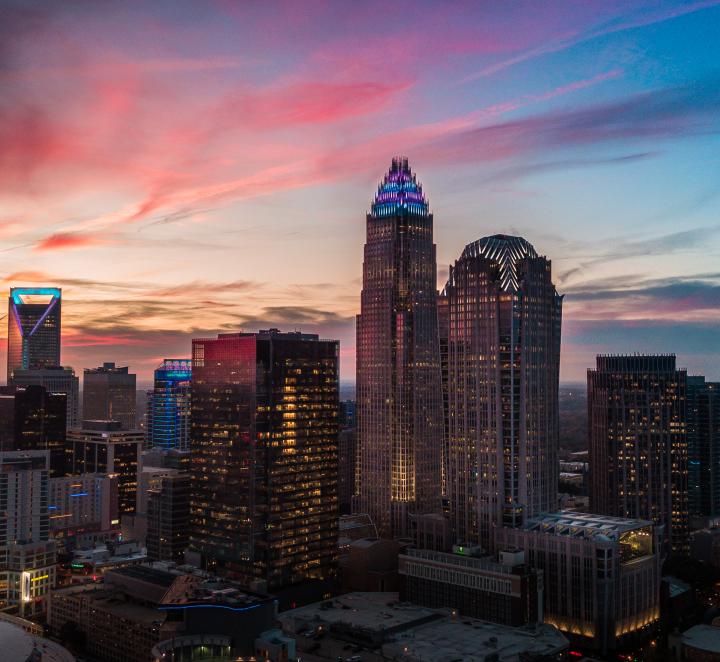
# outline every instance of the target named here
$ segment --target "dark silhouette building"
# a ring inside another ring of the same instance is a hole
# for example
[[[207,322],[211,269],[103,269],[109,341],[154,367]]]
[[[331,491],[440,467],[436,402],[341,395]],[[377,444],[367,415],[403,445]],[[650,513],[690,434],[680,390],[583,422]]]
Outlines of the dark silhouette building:
[[[665,534],[674,552],[684,553],[688,550],[688,491],[686,413],[686,371],[677,369],[674,355],[630,355],[624,356],[597,356],[595,370],[588,370],[588,414],[590,477],[590,508],[592,512],[610,516],[650,520],[665,526]]]
[[[338,342],[321,340],[314,334],[282,333],[273,329],[254,333],[221,334],[215,339],[193,339],[193,388],[191,421],[192,463],[190,559],[208,569],[217,570],[245,581],[262,580],[271,590],[311,580],[333,580],[337,572],[338,499]]]
[[[687,427],[688,449],[688,498],[690,515],[699,518],[712,518],[720,516],[720,382],[706,382],[703,376],[687,376]]]
[[[557,509],[558,457],[558,395],[562,301],[552,282],[550,261],[538,255],[532,246],[521,237],[494,235],[469,244],[452,267],[444,293],[447,309],[441,317],[448,326],[440,335],[447,338],[447,375],[448,439],[446,484],[454,540],[460,544],[479,545],[486,550],[493,546],[493,531],[501,526],[522,526],[526,519]]]
[[[39,385],[52,392],[63,393],[67,394],[67,411],[66,424],[67,428],[78,427],[80,423],[79,412],[79,380],[74,371],[71,367],[52,366],[38,369],[18,369],[14,371],[12,383],[16,386],[24,386]]]
[[[409,536],[413,516],[441,510],[441,475],[443,432],[442,396],[436,296],[436,250],[433,240],[433,218],[427,201],[405,158],[393,158],[389,171],[380,185],[367,215],[360,314],[357,319],[357,372],[358,458],[355,512],[369,514],[383,537]]]
[[[67,394],[47,391],[42,385],[21,386],[15,389],[14,406],[14,429],[15,449],[19,451],[49,450],[49,475],[53,477],[67,475],[66,452],[66,432]]]
[[[190,516],[190,476],[184,472],[160,476],[151,482],[147,495],[147,527],[146,544],[148,561],[170,561],[182,564],[185,551],[188,545]]]
[[[82,416],[83,420],[109,420],[120,421],[123,430],[135,430],[137,425],[136,416],[136,375],[129,372],[128,367],[118,367],[112,362],[106,362],[101,367],[84,370],[83,387],[83,405]]]
[[[18,369],[30,369],[60,366],[61,338],[61,290],[57,288],[11,288],[9,296],[7,374],[8,381],[12,381],[14,371]]]

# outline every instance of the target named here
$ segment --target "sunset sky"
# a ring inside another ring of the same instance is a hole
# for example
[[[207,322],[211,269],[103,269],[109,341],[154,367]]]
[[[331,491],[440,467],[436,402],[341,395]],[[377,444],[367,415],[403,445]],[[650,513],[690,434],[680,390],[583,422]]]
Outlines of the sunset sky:
[[[596,352],[675,352],[682,367],[720,380],[720,1],[672,2],[272,2],[7,2],[0,4],[0,273],[4,296],[11,285],[53,285],[63,287],[63,363],[81,370],[109,360],[131,367],[144,381],[161,358],[189,356],[191,337],[274,326],[341,339],[341,378],[354,380],[354,317],[359,309],[365,216],[377,185],[395,153],[407,155],[431,203],[438,251],[439,288],[465,244],[491,233],[521,234],[553,262],[554,281],[565,297],[561,380],[583,380]]]

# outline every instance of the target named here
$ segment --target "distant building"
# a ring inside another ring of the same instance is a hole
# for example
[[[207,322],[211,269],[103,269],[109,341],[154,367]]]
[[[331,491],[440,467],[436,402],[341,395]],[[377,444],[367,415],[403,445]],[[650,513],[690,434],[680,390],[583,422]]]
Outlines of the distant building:
[[[15,395],[14,427],[15,431],[15,449],[21,451],[48,450],[50,461],[50,477],[67,475],[66,452],[66,431],[67,397],[65,393],[51,392],[41,385],[16,386]]]
[[[588,419],[590,462],[590,511],[616,517],[646,519],[664,525],[666,537],[675,553],[688,553],[688,491],[686,413],[686,371],[677,369],[674,355],[630,355],[626,356],[597,356],[596,370],[588,370]]]
[[[74,474],[96,473],[117,475],[118,489],[118,505],[120,514],[135,514],[140,451],[144,440],[144,435],[141,431],[123,430],[120,423],[116,421],[103,421],[85,420],[81,429],[74,429],[67,433],[68,470]]]
[[[190,517],[190,474],[177,472],[171,475],[164,475],[151,480],[147,498],[147,525],[146,544],[148,559],[152,561],[169,561],[182,563],[184,553],[188,545]]]
[[[714,527],[693,532],[690,536],[690,555],[695,559],[701,561],[720,570],[720,527]]]
[[[61,365],[61,290],[57,288],[11,288],[9,297],[8,326],[7,379],[11,383],[15,371],[31,369],[52,367]]]
[[[351,428],[355,428],[357,424],[356,413],[356,402],[353,400],[345,400],[340,402],[339,409],[339,426],[341,430]]]
[[[38,369],[26,370],[19,369],[14,371],[13,382],[14,386],[27,386],[36,385],[43,386],[47,391],[57,393],[65,393],[67,397],[67,411],[66,424],[68,429],[79,426],[79,380],[72,368],[56,366]]]
[[[343,549],[343,554],[340,560],[341,584],[343,592],[360,591],[399,591],[400,581],[398,570],[398,554],[407,547],[394,540],[371,538],[363,538],[349,542]]]
[[[98,368],[85,370],[83,380],[83,409],[82,414],[83,420],[111,420],[120,421],[123,430],[133,430],[137,428],[136,411],[136,375],[129,372],[128,367],[118,367],[112,362],[107,362]]]
[[[522,528],[501,528],[496,533],[496,544],[500,550],[524,550],[528,565],[543,571],[544,599],[544,621],[555,626],[581,645],[594,649],[603,655],[642,639],[652,632],[659,620],[660,554],[661,528],[649,521],[625,519],[564,511],[529,519]]]
[[[154,389],[150,393],[148,400],[147,423],[148,445],[153,448],[188,450],[189,446],[191,386],[192,372],[192,363],[190,359],[164,359],[154,372]]]
[[[19,451],[0,453],[0,605],[5,610],[11,610],[23,617],[34,617],[44,612],[47,595],[55,587],[57,554],[55,542],[51,539],[47,498],[49,474],[49,451],[36,450],[24,452]]]
[[[706,382],[703,376],[687,376],[687,427],[688,449],[688,499],[690,516],[694,518],[711,518],[720,516],[720,382]]]
[[[399,573],[401,577],[400,600],[432,608],[453,608],[463,615],[512,626],[532,625],[542,622],[543,583],[542,572],[532,569],[524,563],[524,552],[501,552],[499,562],[490,558],[480,558],[464,554],[465,548],[459,546],[453,554],[419,549],[408,549],[399,556]]]
[[[364,249],[361,311],[357,319],[357,372],[358,460],[354,512],[370,514],[382,537],[403,537],[409,535],[411,515],[441,511],[442,444],[444,431],[436,295],[436,248],[433,242],[433,219],[428,202],[405,157],[395,157],[378,189],[366,218],[366,241]]]
[[[311,580],[331,583],[337,575],[338,498],[337,491],[338,342],[319,339],[315,334],[283,333],[273,329],[252,333],[221,334],[215,339],[193,339],[192,458],[190,472],[192,476],[190,558],[211,571],[218,570],[247,582],[263,580],[271,590]]]
[[[494,234],[467,245],[451,269],[444,291],[448,307],[441,317],[449,326],[440,334],[447,337],[448,447],[446,484],[454,542],[492,548],[494,529],[503,526],[521,526],[528,519],[557,509],[559,424],[558,399],[562,297],[557,292],[551,278],[551,263],[521,237]]]
[[[673,633],[669,637],[669,647],[673,651],[675,659],[691,662],[720,662],[720,626],[707,624],[697,624],[679,635]]]

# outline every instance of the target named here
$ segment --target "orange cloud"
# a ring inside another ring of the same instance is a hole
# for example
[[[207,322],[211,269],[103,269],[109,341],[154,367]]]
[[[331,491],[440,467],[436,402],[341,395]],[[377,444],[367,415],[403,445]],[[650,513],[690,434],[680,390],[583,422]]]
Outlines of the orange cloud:
[[[47,251],[68,250],[107,243],[108,242],[92,235],[77,233],[56,233],[46,237],[33,246],[33,250],[38,252]]]

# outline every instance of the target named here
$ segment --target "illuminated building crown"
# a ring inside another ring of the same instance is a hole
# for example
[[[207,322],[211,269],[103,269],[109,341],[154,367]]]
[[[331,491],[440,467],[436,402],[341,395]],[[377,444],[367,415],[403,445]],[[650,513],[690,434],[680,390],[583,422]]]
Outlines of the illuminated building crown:
[[[537,258],[538,255],[532,245],[523,238],[514,236],[498,234],[480,239],[466,246],[461,258],[483,257],[496,263],[499,269],[499,278],[502,290],[508,292],[517,292],[519,283],[518,272],[518,263],[526,258]]]
[[[371,216],[382,217],[405,213],[426,216],[429,212],[429,205],[423,194],[421,185],[416,181],[416,175],[410,170],[407,157],[393,157],[390,169],[379,186],[371,207]]]

